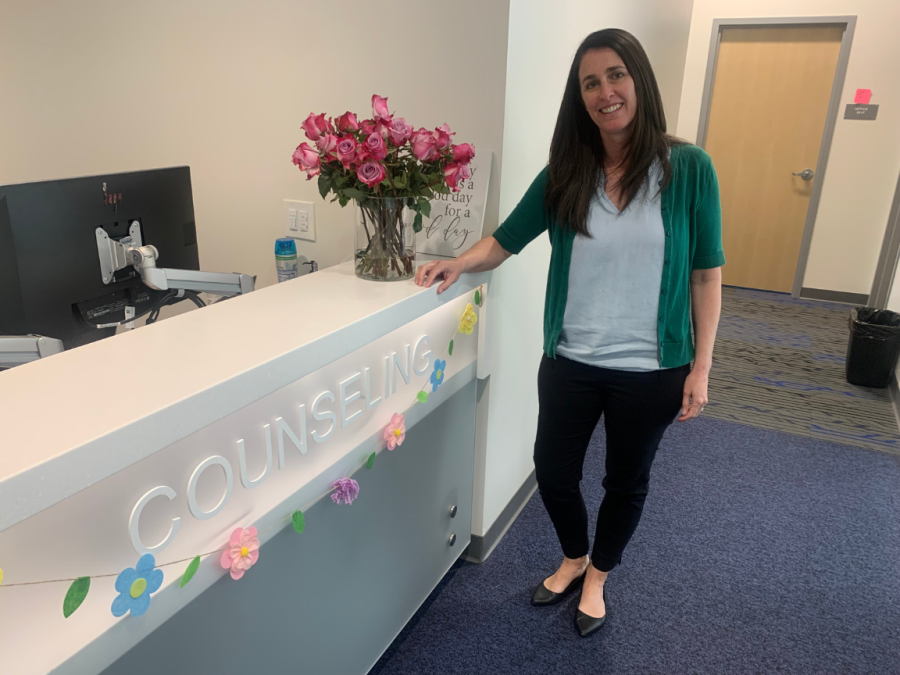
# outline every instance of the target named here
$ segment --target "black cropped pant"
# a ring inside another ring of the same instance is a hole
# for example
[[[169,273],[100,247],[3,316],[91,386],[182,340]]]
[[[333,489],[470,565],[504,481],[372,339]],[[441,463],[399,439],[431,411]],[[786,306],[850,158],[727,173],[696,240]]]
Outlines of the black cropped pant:
[[[580,490],[584,459],[591,436],[602,414],[605,418],[607,446],[604,485],[605,494],[599,510],[591,562],[599,571],[609,571],[619,563],[623,552],[639,522],[648,490],[650,469],[663,434],[681,411],[684,384],[691,366],[647,372],[621,371],[590,366],[558,356],[555,360],[544,356],[538,373],[539,415],[534,457],[539,492],[556,531],[565,557],[581,558],[589,553],[588,516]]]

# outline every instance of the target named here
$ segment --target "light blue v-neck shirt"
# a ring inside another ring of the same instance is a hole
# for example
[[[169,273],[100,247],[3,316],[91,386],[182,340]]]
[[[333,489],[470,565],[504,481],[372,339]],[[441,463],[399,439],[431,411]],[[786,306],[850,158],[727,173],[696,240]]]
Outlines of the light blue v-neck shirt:
[[[637,371],[659,370],[658,317],[660,290],[665,252],[665,236],[659,192],[660,166],[656,161],[650,171],[648,185],[621,214],[601,187],[590,208],[587,223],[591,237],[577,235],[574,240],[569,276],[568,294],[562,328],[556,352],[569,359],[599,367]]]

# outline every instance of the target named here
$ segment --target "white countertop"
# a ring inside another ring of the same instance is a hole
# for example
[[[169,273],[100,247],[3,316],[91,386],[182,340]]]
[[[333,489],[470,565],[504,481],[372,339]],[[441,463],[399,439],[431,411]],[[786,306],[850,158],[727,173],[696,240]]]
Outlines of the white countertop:
[[[264,289],[0,373],[0,532],[270,393],[306,375],[487,282],[488,274],[467,275],[441,296],[410,281],[381,283],[359,280],[351,262]]]

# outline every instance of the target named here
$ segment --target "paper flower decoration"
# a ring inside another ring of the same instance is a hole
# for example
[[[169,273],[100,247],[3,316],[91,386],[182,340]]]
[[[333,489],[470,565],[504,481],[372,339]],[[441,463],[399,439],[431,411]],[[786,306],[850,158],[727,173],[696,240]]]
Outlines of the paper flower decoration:
[[[220,560],[221,567],[229,569],[232,579],[239,580],[249,568],[253,566],[258,560],[260,543],[257,537],[257,529],[252,526],[246,529],[237,528],[232,532],[229,542],[229,546],[223,553]]]
[[[334,481],[331,486],[334,490],[331,495],[332,501],[337,504],[345,503],[349,505],[358,497],[359,491],[359,485],[355,480],[346,477]]]
[[[127,568],[118,575],[115,584],[115,589],[119,594],[112,603],[111,610],[114,617],[120,617],[130,612],[132,617],[138,617],[145,613],[150,604],[150,595],[160,588],[164,576],[162,570],[155,569],[155,557],[148,553],[141,556],[135,568]]]
[[[435,359],[434,369],[430,377],[430,382],[432,385],[432,392],[436,392],[439,386],[443,383],[444,377],[444,372],[446,368],[446,360]]]
[[[384,438],[387,442],[387,448],[391,451],[404,442],[406,430],[404,415],[395,413],[392,417],[390,422],[384,430]]]
[[[473,331],[475,323],[477,322],[477,315],[474,311],[472,304],[468,303],[459,327],[459,332],[467,335],[471,335]]]

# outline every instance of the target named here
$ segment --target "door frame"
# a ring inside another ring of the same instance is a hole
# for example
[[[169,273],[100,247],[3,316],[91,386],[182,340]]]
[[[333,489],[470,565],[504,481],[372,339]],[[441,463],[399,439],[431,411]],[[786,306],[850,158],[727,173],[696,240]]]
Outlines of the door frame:
[[[900,259],[900,177],[898,177],[898,183],[896,188],[879,258],[871,292],[867,305],[886,310],[895,277]]]
[[[815,178],[806,217],[802,242],[791,295],[798,299],[801,294],[818,207],[835,126],[838,119],[841,99],[857,17],[849,15],[828,17],[803,17],[737,18],[714,19],[706,71],[697,138],[697,146],[705,148],[714,79],[716,71],[720,41],[723,28],[747,28],[781,26],[812,27],[844,27],[840,50],[829,102],[827,115],[815,171]]]

